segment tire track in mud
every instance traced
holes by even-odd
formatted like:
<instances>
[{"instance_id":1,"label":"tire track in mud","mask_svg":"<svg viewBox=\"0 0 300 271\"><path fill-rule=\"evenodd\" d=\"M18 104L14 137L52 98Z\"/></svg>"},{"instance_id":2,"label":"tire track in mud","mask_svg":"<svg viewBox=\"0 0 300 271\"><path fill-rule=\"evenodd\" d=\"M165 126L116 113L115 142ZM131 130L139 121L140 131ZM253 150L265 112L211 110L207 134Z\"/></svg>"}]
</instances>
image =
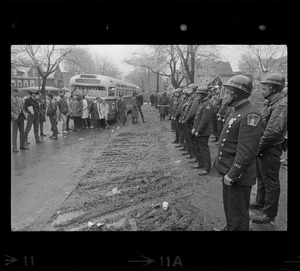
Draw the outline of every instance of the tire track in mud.
<instances>
[{"instance_id":1,"label":"tire track in mud","mask_svg":"<svg viewBox=\"0 0 300 271\"><path fill-rule=\"evenodd\" d=\"M54 231L105 231L109 230L132 231L138 230L143 231L203 230L203 219L195 218L195 212L188 202L190 194L183 192L188 184L182 183L176 175L176 166L172 160L165 140L161 133L149 132L124 132L119 133L107 142L107 146L99 152L94 151L92 160L93 164L61 208L51 217L45 230ZM170 205L167 211L162 210L162 201L168 201ZM93 226L88 228L88 222L103 223L102 227ZM161 132L165 132L167 128L160 126ZM114 188L116 193L112 193ZM155 152L149 151L155 149Z\"/></svg>"}]
</instances>

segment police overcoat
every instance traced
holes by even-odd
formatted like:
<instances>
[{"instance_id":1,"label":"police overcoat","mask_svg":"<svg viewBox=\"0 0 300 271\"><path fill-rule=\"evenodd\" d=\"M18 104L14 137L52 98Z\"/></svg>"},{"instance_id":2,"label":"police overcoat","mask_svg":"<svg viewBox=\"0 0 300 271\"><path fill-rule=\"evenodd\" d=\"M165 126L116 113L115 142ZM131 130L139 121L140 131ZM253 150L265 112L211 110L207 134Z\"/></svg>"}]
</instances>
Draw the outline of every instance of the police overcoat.
<instances>
[{"instance_id":1,"label":"police overcoat","mask_svg":"<svg viewBox=\"0 0 300 271\"><path fill-rule=\"evenodd\" d=\"M213 106L210 99L207 97L201 100L200 99L200 103L198 107L195 115L193 128L198 132L200 136L210 136L212 133L213 128L212 126L212 122Z\"/></svg>"},{"instance_id":2,"label":"police overcoat","mask_svg":"<svg viewBox=\"0 0 300 271\"><path fill-rule=\"evenodd\" d=\"M246 102L236 107L234 112L230 116L225 123L219 140L217 156L214 166L221 175L226 175L236 182L232 185L249 186L256 184L256 175L255 158L257 154L260 139L263 133L263 123L261 114L258 111L248 100Z\"/></svg>"}]
</instances>

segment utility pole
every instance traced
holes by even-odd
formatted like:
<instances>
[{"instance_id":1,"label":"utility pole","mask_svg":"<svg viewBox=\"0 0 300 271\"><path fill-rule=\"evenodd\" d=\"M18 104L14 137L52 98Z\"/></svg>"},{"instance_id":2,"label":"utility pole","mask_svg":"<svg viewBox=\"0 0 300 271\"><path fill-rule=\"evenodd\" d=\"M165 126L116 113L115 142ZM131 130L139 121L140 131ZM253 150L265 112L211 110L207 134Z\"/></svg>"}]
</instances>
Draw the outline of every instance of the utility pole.
<instances>
[{"instance_id":1,"label":"utility pole","mask_svg":"<svg viewBox=\"0 0 300 271\"><path fill-rule=\"evenodd\" d=\"M159 71L157 71L157 93L159 93Z\"/></svg>"}]
</instances>

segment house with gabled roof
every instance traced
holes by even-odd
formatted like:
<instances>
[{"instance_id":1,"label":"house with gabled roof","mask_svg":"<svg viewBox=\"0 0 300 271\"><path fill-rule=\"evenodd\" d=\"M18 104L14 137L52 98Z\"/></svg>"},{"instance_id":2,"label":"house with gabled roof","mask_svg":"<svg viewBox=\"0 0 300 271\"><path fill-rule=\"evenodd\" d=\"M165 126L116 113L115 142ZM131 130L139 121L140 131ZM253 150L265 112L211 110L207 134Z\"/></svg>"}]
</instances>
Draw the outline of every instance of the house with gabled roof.
<instances>
[{"instance_id":1,"label":"house with gabled roof","mask_svg":"<svg viewBox=\"0 0 300 271\"><path fill-rule=\"evenodd\" d=\"M234 75L232 68L229 62L220 61L216 61L206 60L196 65L195 78L195 83L199 86L206 86L210 85L214 83L220 86L224 83L227 82L228 79Z\"/></svg>"},{"instance_id":2,"label":"house with gabled roof","mask_svg":"<svg viewBox=\"0 0 300 271\"><path fill-rule=\"evenodd\" d=\"M42 77L39 75L36 66L30 67L11 67L11 86L15 87L22 92L26 93L33 89L38 90L42 87ZM68 90L64 89L64 79L61 71L59 65L58 68L46 78L46 92L51 92L55 91L53 95L58 95L59 92L65 92Z\"/></svg>"}]
</instances>

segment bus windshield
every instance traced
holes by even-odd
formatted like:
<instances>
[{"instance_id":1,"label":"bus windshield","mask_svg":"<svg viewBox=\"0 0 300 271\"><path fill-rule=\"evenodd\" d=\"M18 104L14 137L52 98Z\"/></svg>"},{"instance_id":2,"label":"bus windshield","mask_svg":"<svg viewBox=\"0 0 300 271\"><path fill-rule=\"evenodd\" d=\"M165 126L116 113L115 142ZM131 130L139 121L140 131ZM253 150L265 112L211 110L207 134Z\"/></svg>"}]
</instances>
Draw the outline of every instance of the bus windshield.
<instances>
[{"instance_id":1,"label":"bus windshield","mask_svg":"<svg viewBox=\"0 0 300 271\"><path fill-rule=\"evenodd\" d=\"M98 87L88 86L76 86L74 90L75 93L78 93L86 95L93 97L106 97L107 93L106 88L102 86Z\"/></svg>"}]
</instances>

